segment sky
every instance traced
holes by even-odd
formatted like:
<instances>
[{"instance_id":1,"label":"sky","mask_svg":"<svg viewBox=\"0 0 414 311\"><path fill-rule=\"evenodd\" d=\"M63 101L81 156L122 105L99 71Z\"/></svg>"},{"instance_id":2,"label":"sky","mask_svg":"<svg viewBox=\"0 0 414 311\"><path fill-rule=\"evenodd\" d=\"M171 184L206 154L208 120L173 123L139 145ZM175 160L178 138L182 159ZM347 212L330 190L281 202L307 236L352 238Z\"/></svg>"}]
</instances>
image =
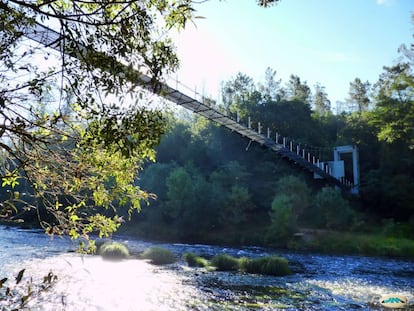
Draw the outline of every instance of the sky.
<instances>
[{"instance_id":1,"label":"sky","mask_svg":"<svg viewBox=\"0 0 414 311\"><path fill-rule=\"evenodd\" d=\"M196 5L196 15L204 18L195 19L195 24L188 24L183 32L171 34L176 46L181 65L176 77L188 87L213 98L219 98L221 83L234 78L239 71L253 78L256 83L263 81L266 68L270 67L277 71L276 78L282 79L282 84L287 82L291 74L297 75L313 89L315 84L319 83L326 88L327 94L333 105L338 101L343 101L348 97L349 83L357 77L364 81L375 83L383 70L383 66L390 66L397 62L399 56L398 49L400 45L414 43L414 25L411 20L411 14L414 10L414 0L283 0L278 4L269 8L262 8L257 5L255 0L210 0Z\"/></svg>"}]
</instances>

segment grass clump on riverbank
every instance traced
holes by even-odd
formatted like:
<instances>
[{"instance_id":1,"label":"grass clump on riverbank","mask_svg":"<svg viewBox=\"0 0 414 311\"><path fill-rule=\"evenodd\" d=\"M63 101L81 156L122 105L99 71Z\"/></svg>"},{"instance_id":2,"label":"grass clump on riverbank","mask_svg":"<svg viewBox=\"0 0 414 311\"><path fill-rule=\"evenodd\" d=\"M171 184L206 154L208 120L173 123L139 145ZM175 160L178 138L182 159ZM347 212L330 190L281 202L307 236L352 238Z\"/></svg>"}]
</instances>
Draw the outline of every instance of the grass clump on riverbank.
<instances>
[{"instance_id":1,"label":"grass clump on riverbank","mask_svg":"<svg viewBox=\"0 0 414 311\"><path fill-rule=\"evenodd\" d=\"M283 276L288 275L292 273L288 265L288 260L284 258L276 256L269 256L267 257L263 257L251 259L245 257L239 258L239 269L243 271L248 273L268 275L277 276Z\"/></svg>"},{"instance_id":2,"label":"grass clump on riverbank","mask_svg":"<svg viewBox=\"0 0 414 311\"><path fill-rule=\"evenodd\" d=\"M248 273L257 274L277 276L283 276L292 274L288 264L288 260L284 258L276 256L271 256L256 258L251 259L246 257L238 258L233 257L227 254L218 254L212 258L210 264L215 267L217 271L239 271Z\"/></svg>"},{"instance_id":3,"label":"grass clump on riverbank","mask_svg":"<svg viewBox=\"0 0 414 311\"><path fill-rule=\"evenodd\" d=\"M223 253L224 254L219 254L215 256L211 259L211 265L215 267L217 271L233 271L238 270L240 266L239 261L239 259Z\"/></svg>"},{"instance_id":4,"label":"grass clump on riverbank","mask_svg":"<svg viewBox=\"0 0 414 311\"><path fill-rule=\"evenodd\" d=\"M187 262L188 266L193 267L208 267L209 265L209 264L208 260L193 253L186 253L183 255L183 259Z\"/></svg>"},{"instance_id":5,"label":"grass clump on riverbank","mask_svg":"<svg viewBox=\"0 0 414 311\"><path fill-rule=\"evenodd\" d=\"M129 258L130 254L128 248L123 244L115 242L107 242L99 246L98 253L100 255L105 259L110 260L120 260L124 259Z\"/></svg>"},{"instance_id":6,"label":"grass clump on riverbank","mask_svg":"<svg viewBox=\"0 0 414 311\"><path fill-rule=\"evenodd\" d=\"M144 259L149 259L152 264L157 265L164 265L173 263L177 260L176 259L173 253L169 250L164 248L158 247L151 247L147 249L146 249L141 256Z\"/></svg>"}]
</instances>

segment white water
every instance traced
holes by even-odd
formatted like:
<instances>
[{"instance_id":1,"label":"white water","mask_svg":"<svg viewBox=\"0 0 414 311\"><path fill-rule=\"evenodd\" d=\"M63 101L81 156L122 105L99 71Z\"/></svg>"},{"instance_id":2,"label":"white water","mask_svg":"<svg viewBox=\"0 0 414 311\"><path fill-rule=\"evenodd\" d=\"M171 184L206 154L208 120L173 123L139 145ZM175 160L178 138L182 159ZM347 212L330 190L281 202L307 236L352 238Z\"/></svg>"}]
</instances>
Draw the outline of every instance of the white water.
<instances>
[{"instance_id":1,"label":"white water","mask_svg":"<svg viewBox=\"0 0 414 311\"><path fill-rule=\"evenodd\" d=\"M138 260L128 260L120 262L103 261L99 256L81 258L77 255L65 254L41 260L37 259L27 263L31 265L26 274L41 277L44 272L51 270L60 278L52 290L33 302L30 307L42 310L177 310L186 310L186 301L192 297L197 297L197 289L191 286L185 286L185 278L169 271L155 267L144 261Z\"/></svg>"}]
</instances>

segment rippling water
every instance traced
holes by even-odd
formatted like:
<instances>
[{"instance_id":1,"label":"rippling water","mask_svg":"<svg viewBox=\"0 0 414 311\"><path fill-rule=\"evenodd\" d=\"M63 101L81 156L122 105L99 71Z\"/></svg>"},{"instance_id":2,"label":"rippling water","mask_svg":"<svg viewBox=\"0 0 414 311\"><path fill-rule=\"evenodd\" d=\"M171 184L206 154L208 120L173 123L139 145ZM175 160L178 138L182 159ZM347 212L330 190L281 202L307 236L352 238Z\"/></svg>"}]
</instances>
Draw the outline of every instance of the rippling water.
<instances>
[{"instance_id":1,"label":"rippling water","mask_svg":"<svg viewBox=\"0 0 414 311\"><path fill-rule=\"evenodd\" d=\"M382 310L378 301L383 294L398 293L408 297L410 304L414 307L414 263L409 261L347 256L343 257L306 254L278 254L288 258L295 274L287 277L274 277L222 272L207 272L202 269L189 268L182 262L164 267L158 267L141 260L127 260L120 262L106 261L97 256L81 256L67 251L76 248L68 239L51 239L41 233L30 231L0 227L0 278L7 276L11 279L21 269L26 268L25 277L40 280L51 271L58 276L58 281L51 289L30 302L29 307L33 310L166 310ZM199 245L166 244L162 247L170 248L179 258L183 252L192 252L208 257L221 252L226 252L232 255L248 256L253 257L272 254L272 251L256 248L237 249ZM131 240L127 244L134 251L141 251L152 244Z\"/></svg>"}]
</instances>

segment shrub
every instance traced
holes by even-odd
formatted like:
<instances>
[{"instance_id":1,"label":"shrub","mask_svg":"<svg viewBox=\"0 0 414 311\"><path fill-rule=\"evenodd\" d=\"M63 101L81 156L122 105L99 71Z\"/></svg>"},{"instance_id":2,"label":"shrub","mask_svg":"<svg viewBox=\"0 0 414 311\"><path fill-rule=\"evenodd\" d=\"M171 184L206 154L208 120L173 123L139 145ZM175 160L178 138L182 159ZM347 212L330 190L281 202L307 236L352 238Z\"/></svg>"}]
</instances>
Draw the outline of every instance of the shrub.
<instances>
[{"instance_id":1,"label":"shrub","mask_svg":"<svg viewBox=\"0 0 414 311\"><path fill-rule=\"evenodd\" d=\"M279 276L283 276L291 274L291 270L289 269L288 262L285 258L280 257L276 256L271 256L269 257L263 257L252 259L246 258L244 257L240 259L240 269L248 273L262 274L266 275Z\"/></svg>"},{"instance_id":2,"label":"shrub","mask_svg":"<svg viewBox=\"0 0 414 311\"><path fill-rule=\"evenodd\" d=\"M341 192L331 187L325 187L315 196L313 204L313 213L317 218L317 225L322 225L329 229L333 229L338 230L348 229L355 219L355 213L351 207L349 202L343 198Z\"/></svg>"},{"instance_id":3,"label":"shrub","mask_svg":"<svg viewBox=\"0 0 414 311\"><path fill-rule=\"evenodd\" d=\"M119 260L128 258L130 254L128 248L124 245L120 243L114 242L108 242L101 245L98 252L104 259L113 260Z\"/></svg>"},{"instance_id":4,"label":"shrub","mask_svg":"<svg viewBox=\"0 0 414 311\"><path fill-rule=\"evenodd\" d=\"M269 229L268 238L271 243L276 242L280 244L284 244L292 235L296 229L296 223L295 219L296 217L293 212L292 201L291 197L283 194L275 196L275 197L272 203L272 210L270 213L271 221L271 225Z\"/></svg>"},{"instance_id":5,"label":"shrub","mask_svg":"<svg viewBox=\"0 0 414 311\"><path fill-rule=\"evenodd\" d=\"M231 271L238 270L239 268L239 263L238 259L226 254L218 254L211 259L211 264L219 271Z\"/></svg>"},{"instance_id":6,"label":"shrub","mask_svg":"<svg viewBox=\"0 0 414 311\"><path fill-rule=\"evenodd\" d=\"M184 259L190 267L207 267L208 265L208 261L205 259L192 253L185 253L183 256Z\"/></svg>"},{"instance_id":7,"label":"shrub","mask_svg":"<svg viewBox=\"0 0 414 311\"><path fill-rule=\"evenodd\" d=\"M293 215L296 217L300 216L309 205L310 201L310 195L311 191L307 185L303 180L296 176L290 175L282 177L278 180L276 185L277 191L275 198L281 195L287 196L289 200L289 206L291 207Z\"/></svg>"},{"instance_id":8,"label":"shrub","mask_svg":"<svg viewBox=\"0 0 414 311\"><path fill-rule=\"evenodd\" d=\"M169 250L164 248L158 247L151 247L147 249L146 249L142 255L142 258L147 259L149 259L152 264L158 265L162 265L174 263L176 259L173 253Z\"/></svg>"}]
</instances>

